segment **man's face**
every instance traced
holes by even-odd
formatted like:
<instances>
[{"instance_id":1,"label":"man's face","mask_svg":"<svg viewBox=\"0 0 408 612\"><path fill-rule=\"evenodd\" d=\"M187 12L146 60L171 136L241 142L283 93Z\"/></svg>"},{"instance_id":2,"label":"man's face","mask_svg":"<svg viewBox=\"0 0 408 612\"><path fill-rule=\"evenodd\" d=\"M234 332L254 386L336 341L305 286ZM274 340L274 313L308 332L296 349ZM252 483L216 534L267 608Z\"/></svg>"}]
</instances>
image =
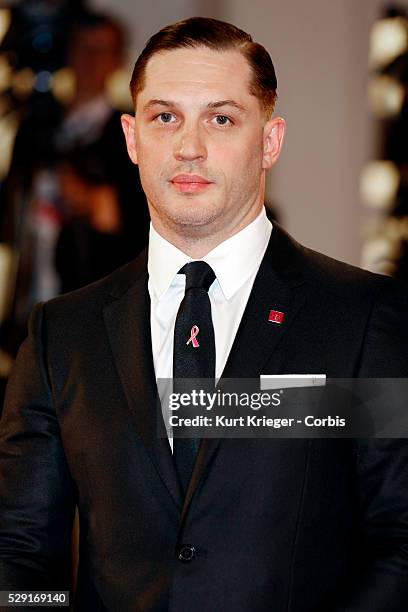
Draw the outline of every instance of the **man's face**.
<instances>
[{"instance_id":1,"label":"man's face","mask_svg":"<svg viewBox=\"0 0 408 612\"><path fill-rule=\"evenodd\" d=\"M137 96L136 117L124 116L122 120L131 159L138 164L154 227L166 237L175 233L183 234L186 239L218 235L222 241L254 219L263 204L265 170L271 166L278 156L283 135L283 119L274 119L267 122L264 111L258 99L249 92L251 71L245 56L234 50L220 52L202 47L194 49L178 49L156 54L149 60L146 68L144 89Z\"/></svg>"}]
</instances>

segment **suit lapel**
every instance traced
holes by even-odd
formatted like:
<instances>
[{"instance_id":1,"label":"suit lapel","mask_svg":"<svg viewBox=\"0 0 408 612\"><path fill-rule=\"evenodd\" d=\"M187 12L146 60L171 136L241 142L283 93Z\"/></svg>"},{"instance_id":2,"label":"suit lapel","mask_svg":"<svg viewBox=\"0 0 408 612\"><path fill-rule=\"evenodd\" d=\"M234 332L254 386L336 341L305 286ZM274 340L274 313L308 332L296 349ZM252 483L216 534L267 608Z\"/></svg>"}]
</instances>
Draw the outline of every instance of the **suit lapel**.
<instances>
[{"instance_id":1,"label":"suit lapel","mask_svg":"<svg viewBox=\"0 0 408 612\"><path fill-rule=\"evenodd\" d=\"M182 520L186 516L192 497L216 453L220 439L208 439L202 440L191 480L183 503L181 492L170 448L166 436L158 396L153 363L150 332L150 301L147 286L146 261L139 260L136 271L132 275L134 280L130 286L117 288L112 294L115 299L105 307L104 316L112 351L138 433L146 448L160 476L178 507L182 509ZM269 364L268 373L278 373L278 365L274 365L273 356L282 337L287 333L305 301L305 296L301 287L304 282L304 259L301 255L301 248L275 223L270 241L258 273L220 382L227 378L258 378L264 367ZM284 321L280 324L267 321L270 310L284 312Z\"/></svg>"},{"instance_id":2,"label":"suit lapel","mask_svg":"<svg viewBox=\"0 0 408 612\"><path fill-rule=\"evenodd\" d=\"M304 266L300 253L301 248L275 222L269 244L257 275L245 310L219 384L226 378L258 378L268 363L268 374L279 374L277 362L274 366L273 356L282 337L287 333L305 301L305 294L302 290L304 279ZM187 513L189 504L200 481L215 455L221 440L212 438L203 440L200 447L192 477L183 506L183 517ZM284 318L281 324L268 321L270 309L284 313Z\"/></svg>"},{"instance_id":3,"label":"suit lapel","mask_svg":"<svg viewBox=\"0 0 408 612\"><path fill-rule=\"evenodd\" d=\"M225 367L221 378L258 378L267 362L273 361L273 355L281 338L287 333L305 300L304 294L295 290L278 276L265 255L258 273ZM269 321L269 314L271 310L283 313L283 321L279 323Z\"/></svg>"},{"instance_id":4,"label":"suit lapel","mask_svg":"<svg viewBox=\"0 0 408 612\"><path fill-rule=\"evenodd\" d=\"M147 287L147 272L144 264L137 272L135 281L124 293L122 288L117 288L113 293L115 300L104 308L104 318L113 355L137 431L149 454L162 480L180 509L182 500L180 488L164 426L156 384L151 346L150 325L150 300Z\"/></svg>"}]
</instances>

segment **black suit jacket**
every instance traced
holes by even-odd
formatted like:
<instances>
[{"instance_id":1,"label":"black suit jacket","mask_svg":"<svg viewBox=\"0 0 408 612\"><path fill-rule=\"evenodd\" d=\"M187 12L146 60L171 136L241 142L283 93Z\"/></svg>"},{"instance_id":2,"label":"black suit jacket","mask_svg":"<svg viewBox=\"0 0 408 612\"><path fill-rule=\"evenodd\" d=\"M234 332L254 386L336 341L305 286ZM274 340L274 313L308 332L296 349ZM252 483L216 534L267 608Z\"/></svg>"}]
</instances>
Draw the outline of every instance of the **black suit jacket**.
<instances>
[{"instance_id":1,"label":"black suit jacket","mask_svg":"<svg viewBox=\"0 0 408 612\"><path fill-rule=\"evenodd\" d=\"M68 585L67 564L74 506L78 504L80 521L80 560L75 610L206 612L390 612L406 610L408 598L408 447L406 439L231 439L203 441L186 497L182 498L167 440L156 436L161 417L157 409L155 378L151 352L146 262L141 258L95 284L37 307L8 387L0 438L1 531L0 536L0 589L56 589ZM330 377L406 377L408 369L408 305L406 289L393 281L344 265L298 245L276 224L223 374L227 377L258 377L260 373L325 373ZM195 554L189 563L178 560L181 545L194 545ZM283 325L267 323L270 308L286 313Z\"/></svg>"}]
</instances>

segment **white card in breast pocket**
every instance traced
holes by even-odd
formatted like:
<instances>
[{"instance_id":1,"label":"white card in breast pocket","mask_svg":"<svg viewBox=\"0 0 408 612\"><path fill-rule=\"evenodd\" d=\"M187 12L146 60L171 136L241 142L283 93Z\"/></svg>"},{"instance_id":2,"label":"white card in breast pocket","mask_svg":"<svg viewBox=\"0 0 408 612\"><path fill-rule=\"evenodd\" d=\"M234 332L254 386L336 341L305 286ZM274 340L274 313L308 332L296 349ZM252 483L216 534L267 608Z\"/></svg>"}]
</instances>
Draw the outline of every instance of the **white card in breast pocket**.
<instances>
[{"instance_id":1,"label":"white card in breast pocket","mask_svg":"<svg viewBox=\"0 0 408 612\"><path fill-rule=\"evenodd\" d=\"M295 388L319 386L326 386L326 374L300 374L270 375L266 374L264 375L260 375L260 386L261 390L278 389Z\"/></svg>"}]
</instances>

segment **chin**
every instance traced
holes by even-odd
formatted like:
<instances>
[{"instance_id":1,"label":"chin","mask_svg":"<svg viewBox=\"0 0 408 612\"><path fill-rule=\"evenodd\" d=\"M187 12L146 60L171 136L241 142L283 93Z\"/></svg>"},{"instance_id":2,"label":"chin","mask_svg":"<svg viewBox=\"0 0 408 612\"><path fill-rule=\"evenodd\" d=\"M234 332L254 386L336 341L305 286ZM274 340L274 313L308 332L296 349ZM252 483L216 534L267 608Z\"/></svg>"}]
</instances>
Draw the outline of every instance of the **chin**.
<instances>
[{"instance_id":1,"label":"chin","mask_svg":"<svg viewBox=\"0 0 408 612\"><path fill-rule=\"evenodd\" d=\"M201 227L213 223L218 218L219 213L214 205L206 205L195 202L188 205L184 202L181 206L179 205L176 210L172 208L169 212L168 216L172 223L178 226L189 227Z\"/></svg>"},{"instance_id":2,"label":"chin","mask_svg":"<svg viewBox=\"0 0 408 612\"><path fill-rule=\"evenodd\" d=\"M214 217L204 216L197 217L199 216L181 216L176 218L174 217L170 220L172 231L185 239L192 239L203 238L212 235L214 232Z\"/></svg>"}]
</instances>

